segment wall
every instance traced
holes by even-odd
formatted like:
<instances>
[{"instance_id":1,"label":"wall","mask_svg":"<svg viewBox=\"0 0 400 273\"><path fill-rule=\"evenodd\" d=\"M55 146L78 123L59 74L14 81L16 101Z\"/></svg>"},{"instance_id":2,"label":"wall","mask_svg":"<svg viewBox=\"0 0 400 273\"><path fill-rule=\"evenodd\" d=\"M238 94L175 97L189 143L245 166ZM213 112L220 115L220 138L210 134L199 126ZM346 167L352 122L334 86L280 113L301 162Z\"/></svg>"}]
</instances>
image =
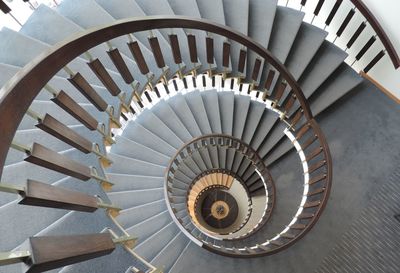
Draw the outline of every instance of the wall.
<instances>
[{"instance_id":1,"label":"wall","mask_svg":"<svg viewBox=\"0 0 400 273\"><path fill-rule=\"evenodd\" d=\"M363 0L366 4L381 23L387 34L397 50L397 51L400 56L400 33L399 29L400 25L400 18L399 14L400 8L400 0ZM376 69L373 71L371 71L371 75L376 79L399 98L400 98L400 68L395 71L392 69L387 69L382 65L380 65L380 69Z\"/></svg>"}]
</instances>

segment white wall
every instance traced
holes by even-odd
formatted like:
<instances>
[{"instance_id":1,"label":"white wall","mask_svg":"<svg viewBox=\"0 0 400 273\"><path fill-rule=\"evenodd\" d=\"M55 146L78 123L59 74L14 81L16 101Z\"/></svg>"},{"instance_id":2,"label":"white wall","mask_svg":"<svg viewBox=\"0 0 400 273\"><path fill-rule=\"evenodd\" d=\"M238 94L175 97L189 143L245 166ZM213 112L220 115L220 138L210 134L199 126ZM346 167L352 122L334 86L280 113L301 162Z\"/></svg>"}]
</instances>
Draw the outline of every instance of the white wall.
<instances>
[{"instance_id":1,"label":"white wall","mask_svg":"<svg viewBox=\"0 0 400 273\"><path fill-rule=\"evenodd\" d=\"M379 21L394 45L399 55L400 55L400 0L364 0L365 3L376 17ZM376 79L390 91L400 98L400 68L395 71L392 69L388 69L389 63L385 59L386 63L385 65L381 64L375 69L371 72L371 76Z\"/></svg>"}]
</instances>

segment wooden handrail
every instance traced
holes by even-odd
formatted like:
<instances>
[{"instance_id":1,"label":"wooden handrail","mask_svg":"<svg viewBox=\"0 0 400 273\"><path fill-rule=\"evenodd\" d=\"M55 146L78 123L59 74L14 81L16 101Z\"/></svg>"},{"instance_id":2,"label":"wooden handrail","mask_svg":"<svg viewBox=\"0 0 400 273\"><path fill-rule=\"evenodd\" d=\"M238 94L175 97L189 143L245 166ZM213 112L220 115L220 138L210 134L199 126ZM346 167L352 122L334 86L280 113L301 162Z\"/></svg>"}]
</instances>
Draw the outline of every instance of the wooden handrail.
<instances>
[{"instance_id":1,"label":"wooden handrail","mask_svg":"<svg viewBox=\"0 0 400 273\"><path fill-rule=\"evenodd\" d=\"M360 12L369 23L376 33L380 39L386 50L395 68L396 69L400 67L400 58L392 43L381 25L378 21L377 19L368 8L362 0L350 0L352 3Z\"/></svg>"},{"instance_id":2,"label":"wooden handrail","mask_svg":"<svg viewBox=\"0 0 400 273\"><path fill-rule=\"evenodd\" d=\"M91 48L117 37L130 33L159 28L177 28L198 29L222 35L229 39L239 43L258 54L278 70L292 88L298 99L304 111L304 115L309 119L312 118L312 114L304 96L298 84L294 78L282 63L260 44L248 37L228 27L202 19L196 19L180 16L151 16L149 17L140 17L135 19L119 20L105 27L94 28L83 32L45 51L17 73L0 91L0 132L2 132L2 144L0 148L0 176L1 176L7 152L18 126L32 101L44 86L49 82L52 77L68 63Z\"/></svg>"}]
</instances>

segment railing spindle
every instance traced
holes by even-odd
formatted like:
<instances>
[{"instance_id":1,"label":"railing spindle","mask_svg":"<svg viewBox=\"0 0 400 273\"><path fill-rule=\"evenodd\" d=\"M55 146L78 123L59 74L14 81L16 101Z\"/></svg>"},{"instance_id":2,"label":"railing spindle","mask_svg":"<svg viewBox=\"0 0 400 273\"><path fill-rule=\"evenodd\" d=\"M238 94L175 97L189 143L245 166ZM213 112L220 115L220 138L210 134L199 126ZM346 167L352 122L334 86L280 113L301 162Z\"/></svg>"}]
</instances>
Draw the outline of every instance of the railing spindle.
<instances>
[{"instance_id":1,"label":"railing spindle","mask_svg":"<svg viewBox=\"0 0 400 273\"><path fill-rule=\"evenodd\" d=\"M86 154L92 152L92 143L88 140L77 133L47 113L44 117L36 126L37 127L50 134L81 151Z\"/></svg>"},{"instance_id":2,"label":"railing spindle","mask_svg":"<svg viewBox=\"0 0 400 273\"><path fill-rule=\"evenodd\" d=\"M108 105L101 96L99 96L92 86L88 83L84 77L78 72L75 75L68 79L89 101L100 111L103 112L107 110L108 106Z\"/></svg>"},{"instance_id":3,"label":"railing spindle","mask_svg":"<svg viewBox=\"0 0 400 273\"><path fill-rule=\"evenodd\" d=\"M227 41L226 40L223 44L223 59L222 64L224 68L228 68L229 66L230 52L231 44Z\"/></svg>"},{"instance_id":4,"label":"railing spindle","mask_svg":"<svg viewBox=\"0 0 400 273\"><path fill-rule=\"evenodd\" d=\"M197 46L196 41L196 37L192 34L188 34L190 35L187 35L189 51L190 55L190 58L192 63L198 63Z\"/></svg>"},{"instance_id":5,"label":"railing spindle","mask_svg":"<svg viewBox=\"0 0 400 273\"><path fill-rule=\"evenodd\" d=\"M165 68L165 62L160 45L157 37L149 37L148 39L157 65L160 68Z\"/></svg>"},{"instance_id":6,"label":"railing spindle","mask_svg":"<svg viewBox=\"0 0 400 273\"><path fill-rule=\"evenodd\" d=\"M118 96L121 92L120 88L118 86L107 71L106 69L100 61L99 59L96 59L92 61L88 63L88 64L92 71L93 71L103 84L110 93L110 94L114 96Z\"/></svg>"},{"instance_id":7,"label":"railing spindle","mask_svg":"<svg viewBox=\"0 0 400 273\"><path fill-rule=\"evenodd\" d=\"M351 48L354 43L360 35L365 28L366 27L366 23L364 22L362 22L358 28L349 41L346 46L348 47L346 48Z\"/></svg>"},{"instance_id":8,"label":"railing spindle","mask_svg":"<svg viewBox=\"0 0 400 273\"><path fill-rule=\"evenodd\" d=\"M251 77L251 78L255 83L257 80L259 75L262 62L261 59L257 58L256 58L253 69Z\"/></svg>"},{"instance_id":9,"label":"railing spindle","mask_svg":"<svg viewBox=\"0 0 400 273\"><path fill-rule=\"evenodd\" d=\"M108 51L107 52L107 53L115 66L122 77L127 84L132 84L134 81L134 79L130 71L122 57L117 47Z\"/></svg>"},{"instance_id":10,"label":"railing spindle","mask_svg":"<svg viewBox=\"0 0 400 273\"><path fill-rule=\"evenodd\" d=\"M208 36L207 38L206 36L206 47L207 63L209 64L213 64L214 62L214 42L213 38Z\"/></svg>"},{"instance_id":11,"label":"railing spindle","mask_svg":"<svg viewBox=\"0 0 400 273\"><path fill-rule=\"evenodd\" d=\"M176 34L170 34L169 36L172 52L175 64L181 64L182 62L182 60L180 48L178 37Z\"/></svg>"},{"instance_id":12,"label":"railing spindle","mask_svg":"<svg viewBox=\"0 0 400 273\"><path fill-rule=\"evenodd\" d=\"M374 43L376 40L377 39L373 36L372 36L363 47L358 53L355 58L357 61L361 59L368 50Z\"/></svg>"},{"instance_id":13,"label":"railing spindle","mask_svg":"<svg viewBox=\"0 0 400 273\"><path fill-rule=\"evenodd\" d=\"M91 172L90 168L75 161L70 159L67 157L54 151L47 148L42 145L37 143L33 143L31 150L27 157L24 160L31 163L44 167L64 174L70 176L86 181L91 178Z\"/></svg>"},{"instance_id":14,"label":"railing spindle","mask_svg":"<svg viewBox=\"0 0 400 273\"><path fill-rule=\"evenodd\" d=\"M325 1L326 0L319 0L314 11L314 15L317 16L318 16L319 13Z\"/></svg>"},{"instance_id":15,"label":"railing spindle","mask_svg":"<svg viewBox=\"0 0 400 273\"><path fill-rule=\"evenodd\" d=\"M138 42L134 41L136 42L130 42L129 41L128 46L139 68L140 72L144 75L148 75L149 73L150 72L144 57L139 45Z\"/></svg>"},{"instance_id":16,"label":"railing spindle","mask_svg":"<svg viewBox=\"0 0 400 273\"><path fill-rule=\"evenodd\" d=\"M337 0L334 5L325 22L325 25L328 26L329 26L337 12L343 1L344 0Z\"/></svg>"},{"instance_id":17,"label":"railing spindle","mask_svg":"<svg viewBox=\"0 0 400 273\"><path fill-rule=\"evenodd\" d=\"M64 110L79 121L89 129L93 131L97 129L98 125L98 121L93 117L84 109L69 96L63 91L61 90L55 97L51 99L54 102Z\"/></svg>"},{"instance_id":18,"label":"railing spindle","mask_svg":"<svg viewBox=\"0 0 400 273\"><path fill-rule=\"evenodd\" d=\"M383 56L385 56L385 51L383 50L381 50L371 61L364 69L364 73L368 73L370 70L371 69L376 65Z\"/></svg>"},{"instance_id":19,"label":"railing spindle","mask_svg":"<svg viewBox=\"0 0 400 273\"><path fill-rule=\"evenodd\" d=\"M337 32L336 31L336 36L339 37L340 37L346 28L353 17L355 13L355 10L353 9L351 9L340 26Z\"/></svg>"},{"instance_id":20,"label":"railing spindle","mask_svg":"<svg viewBox=\"0 0 400 273\"><path fill-rule=\"evenodd\" d=\"M244 73L245 65L246 61L247 51L245 49L241 49L239 55L238 70L240 73Z\"/></svg>"}]
</instances>

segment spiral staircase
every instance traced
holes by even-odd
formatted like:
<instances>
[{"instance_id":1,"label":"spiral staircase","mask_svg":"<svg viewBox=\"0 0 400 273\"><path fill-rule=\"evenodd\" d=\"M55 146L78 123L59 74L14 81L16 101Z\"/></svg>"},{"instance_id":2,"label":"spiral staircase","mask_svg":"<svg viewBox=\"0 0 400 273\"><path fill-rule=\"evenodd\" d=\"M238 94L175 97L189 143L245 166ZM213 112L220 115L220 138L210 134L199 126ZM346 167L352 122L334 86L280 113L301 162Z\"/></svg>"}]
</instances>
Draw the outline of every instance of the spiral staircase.
<instances>
[{"instance_id":1,"label":"spiral staircase","mask_svg":"<svg viewBox=\"0 0 400 273\"><path fill-rule=\"evenodd\" d=\"M324 23L328 28L341 10L347 15L337 23L338 29L322 29L304 20L305 13L274 0L64 0L53 8L24 1L35 10L18 32L7 28L0 30L0 130L2 134L0 200L0 250L0 272L197 272L400 272L399 237L400 190L399 177L400 118L398 105L380 92L367 75L383 58L388 58L397 70L400 64L396 51L374 17L361 1L318 1L312 17L322 17L321 10L328 10ZM367 25L376 32L365 44L357 44ZM355 13L364 18L355 32L348 33ZM348 36L345 50L334 44ZM12 14L6 3L0 0L1 11ZM298 1L300 9L311 2ZM363 64L360 74L354 65ZM377 51L372 59L366 52ZM327 40L334 33L334 41Z\"/></svg>"}]
</instances>

